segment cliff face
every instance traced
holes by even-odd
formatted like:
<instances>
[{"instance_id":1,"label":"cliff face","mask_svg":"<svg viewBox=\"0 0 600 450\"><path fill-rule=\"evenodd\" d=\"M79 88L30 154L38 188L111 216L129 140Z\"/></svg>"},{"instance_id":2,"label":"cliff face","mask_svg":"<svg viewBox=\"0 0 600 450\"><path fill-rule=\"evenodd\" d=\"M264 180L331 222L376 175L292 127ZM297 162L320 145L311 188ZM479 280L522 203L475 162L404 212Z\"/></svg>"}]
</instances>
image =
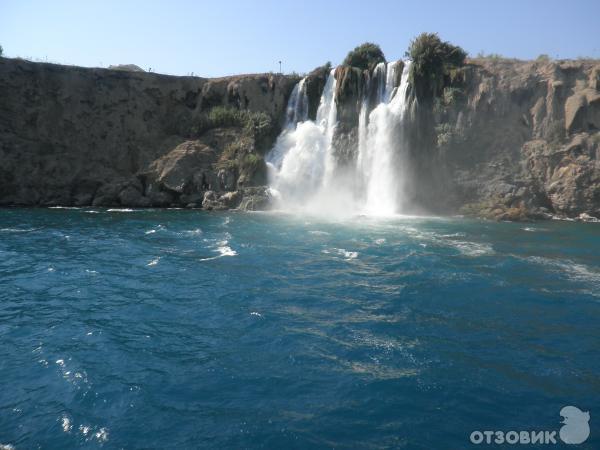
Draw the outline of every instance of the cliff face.
<instances>
[{"instance_id":1,"label":"cliff face","mask_svg":"<svg viewBox=\"0 0 600 450\"><path fill-rule=\"evenodd\" d=\"M591 216L600 217L600 61L519 61L503 59L479 59L451 72L444 81L441 96L423 101L416 100L413 86L411 114L405 129L409 147L396 150L408 152L402 163L409 167L406 197L416 212L461 213L503 220L523 220L535 218ZM338 125L334 139L334 147L342 162L356 160L358 111L367 79L374 74L349 67L339 67L336 72L337 86Z\"/></svg>"},{"instance_id":2,"label":"cliff face","mask_svg":"<svg viewBox=\"0 0 600 450\"><path fill-rule=\"evenodd\" d=\"M0 205L194 206L208 208L265 208L266 168L263 157L276 137L290 94L298 78L265 74L209 79L101 69L88 69L0 59ZM417 209L449 213L459 212L499 219L528 219L555 215L573 217L583 214L600 217L600 65L599 61L533 62L483 59L471 61L446 82L442 97L431 104L416 106L410 133L411 197ZM351 164L357 147L357 115L364 86L362 73L338 67L338 127L334 139L337 154L343 164ZM329 69L325 66L309 76L310 116L314 115Z\"/></svg>"},{"instance_id":3,"label":"cliff face","mask_svg":"<svg viewBox=\"0 0 600 450\"><path fill-rule=\"evenodd\" d=\"M553 215L572 217L584 214L600 217L600 61L530 62L483 59L470 61L460 76L444 90L444 96L435 104L431 115L434 141L430 148L420 149L432 159L417 157L419 167L431 188L421 184L422 202L440 208L499 219L526 219Z\"/></svg>"},{"instance_id":4,"label":"cliff face","mask_svg":"<svg viewBox=\"0 0 600 450\"><path fill-rule=\"evenodd\" d=\"M262 156L271 144L296 78L265 74L210 79L168 76L150 73L71 67L0 58L0 205L111 205L138 206L201 205L208 190L207 206L212 201L215 206L237 206L246 193L251 196L255 194L253 186L265 184L265 168ZM216 117L210 126L204 126L215 107L227 107L226 113L239 109L246 111L245 121ZM232 201L215 202L228 191L239 191Z\"/></svg>"}]
</instances>

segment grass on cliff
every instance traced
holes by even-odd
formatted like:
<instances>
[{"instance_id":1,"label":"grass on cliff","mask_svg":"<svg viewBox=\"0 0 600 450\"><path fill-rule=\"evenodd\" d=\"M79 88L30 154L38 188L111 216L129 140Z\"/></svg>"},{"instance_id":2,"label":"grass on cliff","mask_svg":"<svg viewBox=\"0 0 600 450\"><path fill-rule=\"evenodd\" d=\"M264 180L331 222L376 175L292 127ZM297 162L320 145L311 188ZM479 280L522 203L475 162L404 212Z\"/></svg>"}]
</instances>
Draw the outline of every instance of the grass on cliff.
<instances>
[{"instance_id":1,"label":"grass on cliff","mask_svg":"<svg viewBox=\"0 0 600 450\"><path fill-rule=\"evenodd\" d=\"M200 135L212 129L219 128L233 127L242 128L246 134L251 135L258 141L272 135L275 131L276 125L269 114L262 112L257 112L237 109L231 107L217 106L212 108L206 113L202 114L192 130L192 134L196 135Z\"/></svg>"},{"instance_id":2,"label":"grass on cliff","mask_svg":"<svg viewBox=\"0 0 600 450\"><path fill-rule=\"evenodd\" d=\"M415 87L417 98L428 101L440 96L443 92L446 80L451 74L464 65L467 54L462 48L441 40L437 33L422 33L411 41L409 48L406 54L412 61L410 76L411 84Z\"/></svg>"},{"instance_id":3,"label":"grass on cliff","mask_svg":"<svg viewBox=\"0 0 600 450\"><path fill-rule=\"evenodd\" d=\"M355 67L364 70L372 70L378 63L386 61L383 53L380 47L373 43L368 42L360 45L348 53L343 62L343 65Z\"/></svg>"}]
</instances>

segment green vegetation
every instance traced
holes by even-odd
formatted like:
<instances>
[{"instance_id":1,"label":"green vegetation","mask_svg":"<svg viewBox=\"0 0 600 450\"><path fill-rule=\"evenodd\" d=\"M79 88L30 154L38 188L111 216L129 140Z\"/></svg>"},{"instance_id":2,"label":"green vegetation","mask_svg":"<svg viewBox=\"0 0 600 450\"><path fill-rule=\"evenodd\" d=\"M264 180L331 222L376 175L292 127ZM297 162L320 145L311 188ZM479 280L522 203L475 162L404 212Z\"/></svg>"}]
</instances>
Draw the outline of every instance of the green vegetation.
<instances>
[{"instance_id":1,"label":"green vegetation","mask_svg":"<svg viewBox=\"0 0 600 450\"><path fill-rule=\"evenodd\" d=\"M443 89L442 99L445 106L450 106L462 102L466 100L464 90L456 87L447 87Z\"/></svg>"},{"instance_id":2,"label":"green vegetation","mask_svg":"<svg viewBox=\"0 0 600 450\"><path fill-rule=\"evenodd\" d=\"M498 60L507 59L506 57L498 53L492 53L486 54L485 52L481 51L476 55L477 60L478 59L485 59Z\"/></svg>"},{"instance_id":3,"label":"green vegetation","mask_svg":"<svg viewBox=\"0 0 600 450\"><path fill-rule=\"evenodd\" d=\"M0 44L0 56L4 55L3 54L3 48Z\"/></svg>"},{"instance_id":4,"label":"green vegetation","mask_svg":"<svg viewBox=\"0 0 600 450\"><path fill-rule=\"evenodd\" d=\"M375 44L367 42L362 44L349 52L343 62L343 65L355 67L364 70L372 70L378 63L386 61L383 53L380 47Z\"/></svg>"},{"instance_id":5,"label":"green vegetation","mask_svg":"<svg viewBox=\"0 0 600 450\"><path fill-rule=\"evenodd\" d=\"M230 107L218 106L212 108L206 113L201 116L199 121L193 130L193 134L198 135L215 128L232 127L242 128L246 131L253 134L258 138L266 134L271 133L274 126L271 116L263 112L254 112L246 110L241 110Z\"/></svg>"},{"instance_id":6,"label":"green vegetation","mask_svg":"<svg viewBox=\"0 0 600 450\"><path fill-rule=\"evenodd\" d=\"M430 101L442 94L445 84L445 80L449 77L451 72L463 66L467 55L465 51L460 47L441 40L437 33L422 33L411 41L409 48L406 54L412 61L410 72L410 80L416 91L417 98L421 100Z\"/></svg>"},{"instance_id":7,"label":"green vegetation","mask_svg":"<svg viewBox=\"0 0 600 450\"><path fill-rule=\"evenodd\" d=\"M253 153L248 154L242 159L241 164L242 167L250 172L253 172L259 169L265 164L263 157L260 156Z\"/></svg>"},{"instance_id":8,"label":"green vegetation","mask_svg":"<svg viewBox=\"0 0 600 450\"><path fill-rule=\"evenodd\" d=\"M551 61L551 58L546 54L540 54L536 59L537 62L541 62L546 63Z\"/></svg>"}]
</instances>

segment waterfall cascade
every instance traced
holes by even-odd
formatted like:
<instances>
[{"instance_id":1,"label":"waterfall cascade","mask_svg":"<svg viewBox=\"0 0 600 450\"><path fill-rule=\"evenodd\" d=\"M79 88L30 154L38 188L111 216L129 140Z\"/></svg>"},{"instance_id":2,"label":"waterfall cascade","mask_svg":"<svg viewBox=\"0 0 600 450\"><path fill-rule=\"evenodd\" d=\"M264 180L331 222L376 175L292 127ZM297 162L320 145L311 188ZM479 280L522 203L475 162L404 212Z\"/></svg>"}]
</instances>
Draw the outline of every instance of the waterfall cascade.
<instances>
[{"instance_id":1,"label":"waterfall cascade","mask_svg":"<svg viewBox=\"0 0 600 450\"><path fill-rule=\"evenodd\" d=\"M402 161L404 152L403 123L408 107L408 71L410 63L405 63L402 73L400 87L395 86L399 62L377 65L367 83L358 117L358 149L355 166L351 171L337 167L333 144L337 118L335 69L330 72L321 97L315 122L307 120L308 103L304 78L296 85L290 97L284 128L267 158L271 191L274 197L282 203L277 206L286 209L301 209L318 213L363 214L384 215L398 213L404 204L402 195L406 176ZM371 105L376 105L370 112Z\"/></svg>"},{"instance_id":2,"label":"waterfall cascade","mask_svg":"<svg viewBox=\"0 0 600 450\"><path fill-rule=\"evenodd\" d=\"M396 77L397 63L388 63L384 82L379 82L382 88L378 90L379 104L369 113L368 122L364 120L359 125L359 152L357 160L357 177L361 180L364 194L363 213L378 215L388 215L401 211L405 201L403 197L405 182L407 177L405 156L406 144L404 137L404 119L409 104L407 92L408 86L408 74L410 63L406 62L403 69L400 86L396 90L393 81ZM367 108L367 103L363 101L363 108ZM367 116L362 110L360 115Z\"/></svg>"}]
</instances>

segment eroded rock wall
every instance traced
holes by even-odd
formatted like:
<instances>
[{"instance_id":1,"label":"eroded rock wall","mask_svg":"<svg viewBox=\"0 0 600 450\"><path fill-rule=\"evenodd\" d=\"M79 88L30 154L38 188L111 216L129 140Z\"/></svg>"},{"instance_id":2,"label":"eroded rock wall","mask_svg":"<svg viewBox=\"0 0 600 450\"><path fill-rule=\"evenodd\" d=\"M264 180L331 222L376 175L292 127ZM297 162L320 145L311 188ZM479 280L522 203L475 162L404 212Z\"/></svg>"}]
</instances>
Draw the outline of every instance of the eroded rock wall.
<instances>
[{"instance_id":1,"label":"eroded rock wall","mask_svg":"<svg viewBox=\"0 0 600 450\"><path fill-rule=\"evenodd\" d=\"M493 218L514 220L552 216L578 217L581 213L600 217L600 61L542 61L528 62L484 59L471 61L464 69L463 78L448 86L433 109L434 141L431 148L421 148L420 160L431 158L431 170L418 179L424 180L422 202L435 207ZM436 185L447 193L429 192L426 184L429 178L429 185Z\"/></svg>"},{"instance_id":2,"label":"eroded rock wall","mask_svg":"<svg viewBox=\"0 0 600 450\"><path fill-rule=\"evenodd\" d=\"M287 100L298 78L266 74L208 79L102 69L87 69L0 58L0 205L188 206L210 208L266 208L266 168L263 157L276 135L276 128L264 134L260 124L250 127L233 124L207 129L200 126L208 111L223 106L237 110L265 113L276 126L284 117ZM517 220L555 216L600 215L600 61L519 61L496 59L473 60L446 80L442 97L427 105L418 105L410 127L412 177L410 195L417 211L470 214L498 219ZM342 164L351 164L357 150L357 116L368 76L357 70L337 68L339 125L333 140ZM314 117L329 68L315 70L310 77L310 118Z\"/></svg>"},{"instance_id":3,"label":"eroded rock wall","mask_svg":"<svg viewBox=\"0 0 600 450\"><path fill-rule=\"evenodd\" d=\"M270 135L264 136L237 125L196 132L197 126L209 110L218 106L264 113L274 120L275 128L282 117L296 78L270 74L246 75L213 79L169 76L151 73L85 68L36 63L0 57L0 205L49 205L201 206L205 195L219 199L228 192L241 192L211 206L228 207L242 201L245 187L254 195L255 187L266 183L263 154L270 145Z\"/></svg>"}]
</instances>

